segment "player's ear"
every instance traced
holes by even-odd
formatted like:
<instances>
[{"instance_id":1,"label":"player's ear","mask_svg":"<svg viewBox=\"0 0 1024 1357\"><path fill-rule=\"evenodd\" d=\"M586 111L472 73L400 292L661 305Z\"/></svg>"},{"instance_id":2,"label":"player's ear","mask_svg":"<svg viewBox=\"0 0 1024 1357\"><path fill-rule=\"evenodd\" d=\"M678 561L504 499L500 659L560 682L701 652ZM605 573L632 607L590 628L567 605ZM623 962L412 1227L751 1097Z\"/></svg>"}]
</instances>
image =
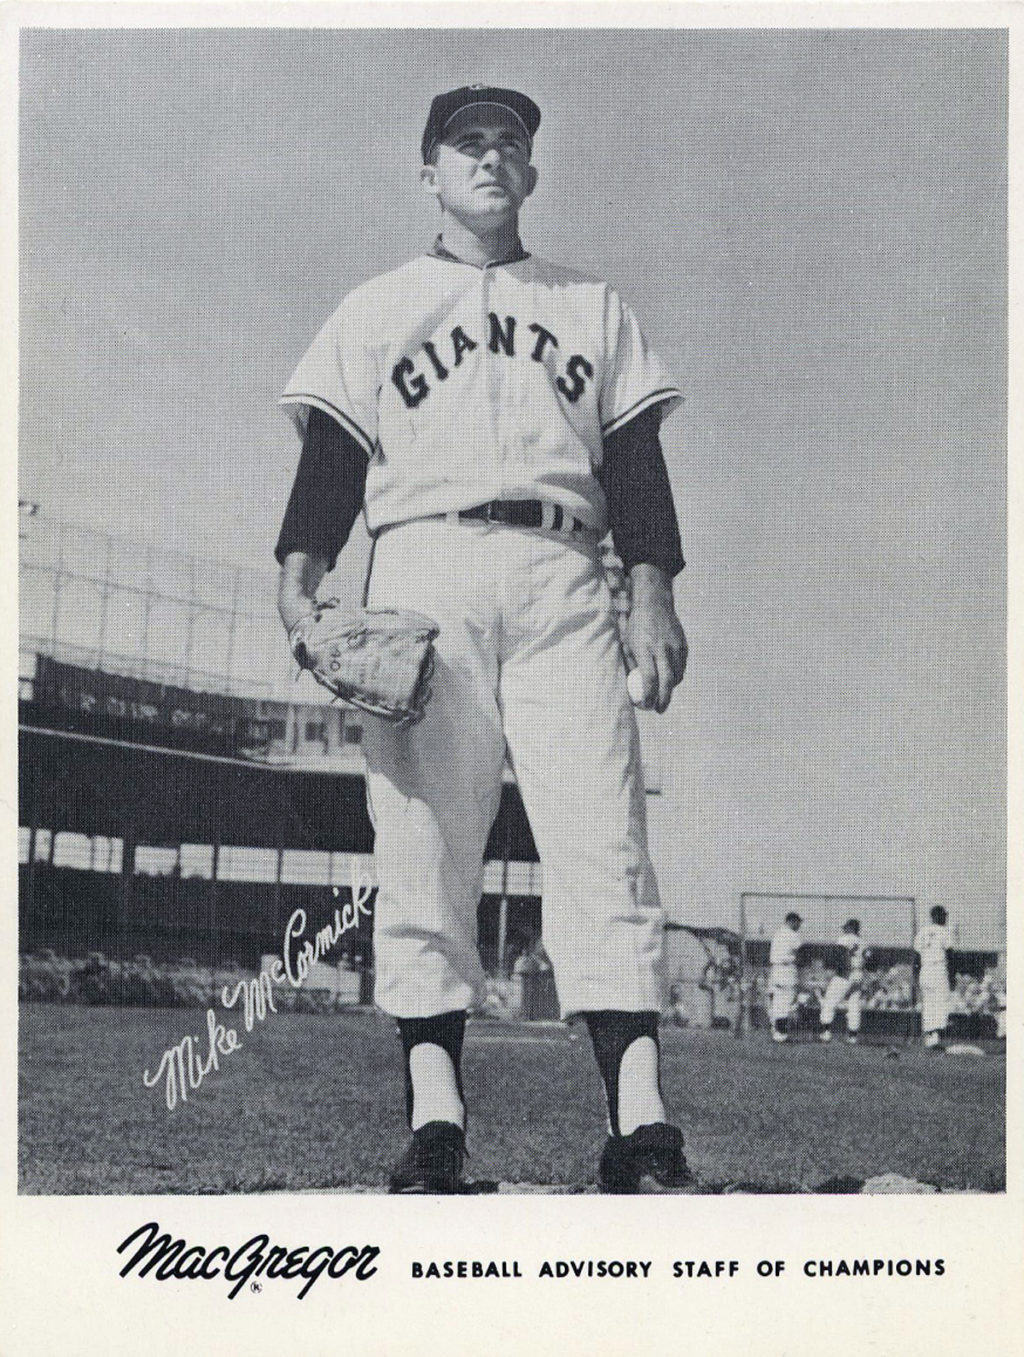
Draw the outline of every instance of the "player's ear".
<instances>
[{"instance_id":1,"label":"player's ear","mask_svg":"<svg viewBox=\"0 0 1024 1357\"><path fill-rule=\"evenodd\" d=\"M527 169L525 189L525 196L529 196L535 191L539 176L537 168L534 165L530 164Z\"/></svg>"},{"instance_id":2,"label":"player's ear","mask_svg":"<svg viewBox=\"0 0 1024 1357\"><path fill-rule=\"evenodd\" d=\"M437 166L429 162L424 164L420 172L420 179L423 189L429 194L436 197L439 191L437 183Z\"/></svg>"}]
</instances>

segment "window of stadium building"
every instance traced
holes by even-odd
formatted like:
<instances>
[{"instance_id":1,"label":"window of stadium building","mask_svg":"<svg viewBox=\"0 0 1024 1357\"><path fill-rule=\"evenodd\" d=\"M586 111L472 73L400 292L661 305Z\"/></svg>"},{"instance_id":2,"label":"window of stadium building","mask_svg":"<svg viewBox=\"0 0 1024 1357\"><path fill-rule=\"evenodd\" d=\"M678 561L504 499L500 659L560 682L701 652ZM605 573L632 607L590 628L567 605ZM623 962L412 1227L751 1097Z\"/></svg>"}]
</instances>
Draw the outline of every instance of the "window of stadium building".
<instances>
[{"instance_id":1,"label":"window of stadium building","mask_svg":"<svg viewBox=\"0 0 1024 1357\"><path fill-rule=\"evenodd\" d=\"M120 873L122 869L123 841L119 838L109 838L102 836L95 836L91 841L91 870L112 873Z\"/></svg>"},{"instance_id":2,"label":"window of stadium building","mask_svg":"<svg viewBox=\"0 0 1024 1357\"><path fill-rule=\"evenodd\" d=\"M55 836L52 861L55 867L71 867L88 869L91 865L92 851L92 843L86 835L63 831Z\"/></svg>"},{"instance_id":3,"label":"window of stadium building","mask_svg":"<svg viewBox=\"0 0 1024 1357\"><path fill-rule=\"evenodd\" d=\"M35 849L34 856L36 862L50 862L53 850L53 835L49 829L39 828L35 834Z\"/></svg>"},{"instance_id":4,"label":"window of stadium building","mask_svg":"<svg viewBox=\"0 0 1024 1357\"><path fill-rule=\"evenodd\" d=\"M372 855L335 852L221 845L217 852L216 879L228 881L273 882L279 878L285 884L350 887L354 879L365 886L375 881ZM35 831L35 862L56 868L114 874L122 872L123 843L122 839L88 835L40 828ZM183 879L209 879L213 876L214 850L213 845L186 843L179 846L137 844L134 859L134 874L148 877L179 876ZM28 866L32 850L32 830L26 826L18 828L19 864ZM490 863L490 880L499 881L494 869L501 865Z\"/></svg>"},{"instance_id":5,"label":"window of stadium building","mask_svg":"<svg viewBox=\"0 0 1024 1357\"><path fill-rule=\"evenodd\" d=\"M178 847L139 845L136 850L135 867L136 874L151 876L173 876L178 870Z\"/></svg>"},{"instance_id":6,"label":"window of stadium building","mask_svg":"<svg viewBox=\"0 0 1024 1357\"><path fill-rule=\"evenodd\" d=\"M277 876L277 853L275 849L222 846L218 855L218 879L260 882L273 882Z\"/></svg>"},{"instance_id":7,"label":"window of stadium building","mask_svg":"<svg viewBox=\"0 0 1024 1357\"><path fill-rule=\"evenodd\" d=\"M331 853L322 851L289 849L282 852L281 881L287 884L328 884L331 879Z\"/></svg>"},{"instance_id":8,"label":"window of stadium building","mask_svg":"<svg viewBox=\"0 0 1024 1357\"><path fill-rule=\"evenodd\" d=\"M212 876L213 860L213 850L212 845L189 844L182 844L180 848L180 873L183 878L201 878L208 879Z\"/></svg>"}]
</instances>

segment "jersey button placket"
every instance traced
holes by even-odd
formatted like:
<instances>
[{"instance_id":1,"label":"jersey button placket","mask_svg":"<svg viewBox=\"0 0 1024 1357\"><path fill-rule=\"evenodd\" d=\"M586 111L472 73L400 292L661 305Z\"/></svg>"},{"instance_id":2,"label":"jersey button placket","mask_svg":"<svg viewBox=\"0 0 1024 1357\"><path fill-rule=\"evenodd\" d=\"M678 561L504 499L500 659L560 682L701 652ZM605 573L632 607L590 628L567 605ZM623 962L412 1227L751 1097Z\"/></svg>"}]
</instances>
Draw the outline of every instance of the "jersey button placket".
<instances>
[{"instance_id":1,"label":"jersey button placket","mask_svg":"<svg viewBox=\"0 0 1024 1357\"><path fill-rule=\"evenodd\" d=\"M492 352L489 316L493 308L491 301L496 264L488 262L480 271L481 303L481 331L484 347L484 367L486 377L484 397L487 403L492 446L487 450L488 462L485 475L489 484L488 498L500 497L504 479L502 471L504 457L503 432L500 414L502 395L502 384L501 354Z\"/></svg>"}]
</instances>

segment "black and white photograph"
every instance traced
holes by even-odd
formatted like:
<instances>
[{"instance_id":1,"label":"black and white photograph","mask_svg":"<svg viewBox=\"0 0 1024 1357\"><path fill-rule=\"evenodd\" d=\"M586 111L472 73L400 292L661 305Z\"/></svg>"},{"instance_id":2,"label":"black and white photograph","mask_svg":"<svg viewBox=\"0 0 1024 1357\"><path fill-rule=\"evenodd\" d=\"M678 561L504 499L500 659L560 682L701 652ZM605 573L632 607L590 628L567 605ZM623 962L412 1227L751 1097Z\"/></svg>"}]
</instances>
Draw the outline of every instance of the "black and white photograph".
<instances>
[{"instance_id":1,"label":"black and white photograph","mask_svg":"<svg viewBox=\"0 0 1024 1357\"><path fill-rule=\"evenodd\" d=\"M827 25L813 6L780 22L629 22L628 8L535 28L499 7L495 19L347 20L343 6L199 21L189 12L50 7L6 25L17 82L17 420L17 876L15 954L18 1211L118 1211L93 1242L116 1294L163 1305L309 1311L334 1304L420 1303L528 1307L542 1280L569 1316L574 1284L640 1316L653 1304L730 1306L729 1278L759 1277L769 1307L800 1277L819 1310L884 1289L876 1321L839 1335L830 1352L961 1353L969 1333L995 1353L1018 1350L990 1312L937 1339L913 1323L884 1331L885 1307L965 1283L937 1236L910 1241L870 1220L1007 1220L1007 808L1009 20L946 8L937 22ZM476 1351L449 1319L426 1342L399 1326L359 1340L365 1352ZM477 1335L504 1351L575 1352L563 1327ZM703 1255L691 1222L742 1222L756 1232ZM856 1210L860 1243L791 1240ZM627 1330L586 1327L591 1353L632 1352ZM12 1353L48 1351L36 1316ZM128 1330L74 1350L127 1353ZM791 1352L782 1330L758 1339L764 1353ZM770 1243L772 1211L790 1242Z\"/></svg>"}]
</instances>

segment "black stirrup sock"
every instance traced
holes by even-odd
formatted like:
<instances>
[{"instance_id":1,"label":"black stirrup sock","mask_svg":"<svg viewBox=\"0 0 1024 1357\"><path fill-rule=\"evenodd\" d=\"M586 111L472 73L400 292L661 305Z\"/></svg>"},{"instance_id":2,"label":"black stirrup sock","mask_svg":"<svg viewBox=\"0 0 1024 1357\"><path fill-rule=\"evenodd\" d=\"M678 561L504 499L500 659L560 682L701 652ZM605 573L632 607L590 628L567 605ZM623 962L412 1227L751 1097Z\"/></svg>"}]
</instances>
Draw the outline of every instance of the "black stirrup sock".
<instances>
[{"instance_id":1,"label":"black stirrup sock","mask_svg":"<svg viewBox=\"0 0 1024 1357\"><path fill-rule=\"evenodd\" d=\"M619 1101L619 1073L624 1054L636 1039L649 1036L661 1053L658 1038L658 1014L654 1011L635 1012L615 1010L586 1011L583 1015L589 1029L596 1059L605 1087L611 1131L616 1137L620 1134L618 1113Z\"/></svg>"},{"instance_id":2,"label":"black stirrup sock","mask_svg":"<svg viewBox=\"0 0 1024 1357\"><path fill-rule=\"evenodd\" d=\"M466 1012L462 1009L426 1018L400 1018L396 1020L403 1049L405 1073L406 1115L411 1126L414 1103L414 1093L410 1067L410 1055L414 1046L424 1043L436 1045L445 1051L452 1062L459 1095L465 1105L461 1073L461 1059L466 1020Z\"/></svg>"}]
</instances>

